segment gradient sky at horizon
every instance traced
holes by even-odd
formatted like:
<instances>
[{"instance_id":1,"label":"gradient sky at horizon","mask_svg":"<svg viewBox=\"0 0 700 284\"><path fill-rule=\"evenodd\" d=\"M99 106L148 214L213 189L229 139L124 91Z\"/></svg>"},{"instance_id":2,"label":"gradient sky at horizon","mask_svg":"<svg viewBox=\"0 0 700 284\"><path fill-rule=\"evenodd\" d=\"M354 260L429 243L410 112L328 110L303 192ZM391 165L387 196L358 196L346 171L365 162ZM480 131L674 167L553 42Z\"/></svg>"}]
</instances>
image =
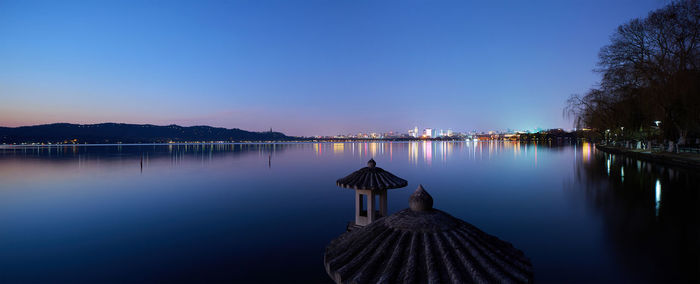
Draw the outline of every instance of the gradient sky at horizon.
<instances>
[{"instance_id":1,"label":"gradient sky at horizon","mask_svg":"<svg viewBox=\"0 0 700 284\"><path fill-rule=\"evenodd\" d=\"M328 135L354 133L361 131L405 131L413 126L463 130L555 128L571 128L571 122L562 117L562 108L569 94L585 92L600 79L594 71L598 49L606 44L617 26L665 5L667 1L653 0L627 1L248 1L0 1L0 126L15 126L59 122L84 123L113 122L194 125L206 125L253 130L275 129L292 135Z\"/></svg>"}]
</instances>

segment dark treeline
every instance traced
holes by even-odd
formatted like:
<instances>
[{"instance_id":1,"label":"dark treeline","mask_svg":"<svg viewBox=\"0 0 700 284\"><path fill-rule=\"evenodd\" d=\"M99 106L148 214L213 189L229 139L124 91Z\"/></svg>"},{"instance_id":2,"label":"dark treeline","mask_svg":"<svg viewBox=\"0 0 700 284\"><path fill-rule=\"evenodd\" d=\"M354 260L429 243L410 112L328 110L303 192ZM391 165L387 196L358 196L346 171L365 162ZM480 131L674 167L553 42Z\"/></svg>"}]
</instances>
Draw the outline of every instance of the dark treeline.
<instances>
[{"instance_id":1,"label":"dark treeline","mask_svg":"<svg viewBox=\"0 0 700 284\"><path fill-rule=\"evenodd\" d=\"M278 132L252 132L234 128L230 129L205 126L198 126L184 127L176 125L165 126L112 123L85 125L62 123L20 127L13 128L0 127L0 143L12 144L17 143L86 143L90 144L113 143L157 143L199 141L275 141L293 140L293 138Z\"/></svg>"},{"instance_id":2,"label":"dark treeline","mask_svg":"<svg viewBox=\"0 0 700 284\"><path fill-rule=\"evenodd\" d=\"M564 110L565 115L573 118L577 128L591 128L598 138L609 141L639 141L643 143L669 141L669 149L673 149L673 144L683 145L700 137L700 32L700 2L696 0L687 0L672 3L658 10L651 12L646 18L636 19L618 27L617 31L611 36L610 43L600 49L597 73L601 73L602 77L600 84L583 95L571 95Z\"/></svg>"},{"instance_id":3,"label":"dark treeline","mask_svg":"<svg viewBox=\"0 0 700 284\"><path fill-rule=\"evenodd\" d=\"M582 138L579 133L575 132L568 132L561 129L550 129L550 130L533 133L527 133L519 134L519 141L551 141L570 140L574 140L577 138Z\"/></svg>"}]
</instances>

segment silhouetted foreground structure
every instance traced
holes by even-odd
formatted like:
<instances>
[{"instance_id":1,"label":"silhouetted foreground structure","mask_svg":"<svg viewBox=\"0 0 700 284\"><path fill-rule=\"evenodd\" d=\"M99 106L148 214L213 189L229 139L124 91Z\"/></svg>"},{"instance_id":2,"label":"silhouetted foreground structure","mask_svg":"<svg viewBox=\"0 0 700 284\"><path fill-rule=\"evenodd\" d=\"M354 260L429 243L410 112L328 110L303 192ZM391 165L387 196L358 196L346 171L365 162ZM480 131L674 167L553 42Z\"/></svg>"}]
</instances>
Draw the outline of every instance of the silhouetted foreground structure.
<instances>
[{"instance_id":1,"label":"silhouetted foreground structure","mask_svg":"<svg viewBox=\"0 0 700 284\"><path fill-rule=\"evenodd\" d=\"M433 199L420 185L409 199L410 209L405 209L385 218L381 218L366 226L343 234L328 245L324 257L324 265L329 276L337 283L529 283L533 281L533 275L531 263L524 253L506 242L485 233L473 226L442 211L432 208Z\"/></svg>"},{"instance_id":2,"label":"silhouetted foreground structure","mask_svg":"<svg viewBox=\"0 0 700 284\"><path fill-rule=\"evenodd\" d=\"M337 180L336 184L341 187L348 188L356 190L355 206L356 210L355 219L354 223L350 223L347 229L349 230L369 224L379 218L387 215L387 189L401 188L407 186L407 181L392 174L376 166L376 162L371 158L365 167L352 173L345 177ZM376 210L378 205L380 210Z\"/></svg>"}]
</instances>

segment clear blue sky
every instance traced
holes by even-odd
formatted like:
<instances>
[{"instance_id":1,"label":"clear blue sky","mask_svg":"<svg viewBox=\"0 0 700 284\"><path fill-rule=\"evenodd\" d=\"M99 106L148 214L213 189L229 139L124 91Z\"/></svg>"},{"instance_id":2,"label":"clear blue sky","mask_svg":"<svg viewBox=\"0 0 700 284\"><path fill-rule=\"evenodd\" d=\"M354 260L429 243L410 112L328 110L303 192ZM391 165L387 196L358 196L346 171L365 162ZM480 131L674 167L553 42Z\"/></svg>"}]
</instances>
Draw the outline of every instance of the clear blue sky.
<instances>
[{"instance_id":1,"label":"clear blue sky","mask_svg":"<svg viewBox=\"0 0 700 284\"><path fill-rule=\"evenodd\" d=\"M256 130L274 129L293 135L328 135L361 131L406 130L415 126L460 130L517 129L571 127L570 123L560 113L569 94L585 92L600 79L594 72L597 54L617 26L662 6L668 1L655 0L615 1L358 1L54 1L0 0L0 126L13 126L57 122L89 123L112 122L222 126Z\"/></svg>"}]
</instances>

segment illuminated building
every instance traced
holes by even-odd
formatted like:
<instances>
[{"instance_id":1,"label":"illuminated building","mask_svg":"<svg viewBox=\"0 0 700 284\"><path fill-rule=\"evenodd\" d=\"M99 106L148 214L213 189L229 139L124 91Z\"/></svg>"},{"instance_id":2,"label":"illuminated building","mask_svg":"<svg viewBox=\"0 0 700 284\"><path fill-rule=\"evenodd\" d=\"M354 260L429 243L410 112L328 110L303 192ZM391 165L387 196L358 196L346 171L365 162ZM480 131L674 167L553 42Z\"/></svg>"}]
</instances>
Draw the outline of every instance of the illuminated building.
<instances>
[{"instance_id":1,"label":"illuminated building","mask_svg":"<svg viewBox=\"0 0 700 284\"><path fill-rule=\"evenodd\" d=\"M424 132L423 135L428 138L432 138L434 133L433 134L433 129L431 128L427 128L423 130L425 131Z\"/></svg>"},{"instance_id":2,"label":"illuminated building","mask_svg":"<svg viewBox=\"0 0 700 284\"><path fill-rule=\"evenodd\" d=\"M418 128L417 126L412 129L408 130L408 134L410 137L414 137L414 138L418 137L419 133L418 132Z\"/></svg>"}]
</instances>

